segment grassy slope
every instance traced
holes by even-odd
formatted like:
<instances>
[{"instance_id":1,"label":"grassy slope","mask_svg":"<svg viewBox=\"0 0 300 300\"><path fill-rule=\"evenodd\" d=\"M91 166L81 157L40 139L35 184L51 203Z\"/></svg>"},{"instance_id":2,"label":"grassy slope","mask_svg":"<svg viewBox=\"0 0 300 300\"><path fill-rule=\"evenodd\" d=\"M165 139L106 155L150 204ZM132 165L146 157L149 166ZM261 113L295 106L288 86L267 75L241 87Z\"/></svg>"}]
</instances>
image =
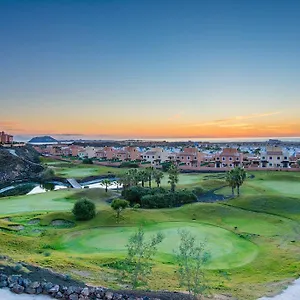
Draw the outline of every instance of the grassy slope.
<instances>
[{"instance_id":1,"label":"grassy slope","mask_svg":"<svg viewBox=\"0 0 300 300\"><path fill-rule=\"evenodd\" d=\"M104 238L106 248L111 247L111 240L104 234L114 229L115 241L123 237L122 232L128 234L132 230L126 226L136 226L143 223L148 232L155 228L162 230L171 229L170 238L176 242L174 237L180 221L183 227L192 224L197 232L205 232L206 224L214 225L214 230L210 234L217 241L210 244L215 252L224 244L224 248L229 249L225 244L231 242L229 237L233 236L247 245L253 243L257 244L258 252L251 263L227 270L230 276L230 281L225 281L217 275L217 271L213 270L208 271L208 276L212 281L212 286L215 291L234 294L240 299L254 299L267 292L281 287L274 285L275 281L283 281L297 276L300 268L299 258L299 236L300 200L296 195L300 180L298 173L277 173L255 172L255 179L249 179L242 189L242 196L226 203L203 204L199 203L174 209L154 210L141 210L135 211L130 209L124 212L122 221L117 225L113 213L105 201L98 196L96 190L80 191L86 196L95 200L100 210L95 219L87 222L77 222L76 227L59 229L48 226L53 219L66 219L75 221L69 212L38 213L25 216L12 218L12 222L27 224L28 218L42 218L42 225L35 225L31 228L46 230L43 236L37 239L31 234L29 229L22 233L30 236L24 236L20 233L9 234L5 233L0 234L0 242L4 253L10 254L16 259L23 259L59 270L70 273L76 277L77 271L82 269L88 272L89 281L115 287L119 281L116 276L120 271L110 268L107 264L120 258L120 254L107 252L84 254L84 248L88 251L92 248L102 246L101 239ZM173 262L169 255L161 254L154 268L154 274L150 280L150 287L156 289L178 289L178 285ZM204 175L181 175L182 183L185 187L193 187L203 180L208 185L215 181L221 182L220 179L211 178L204 180ZM83 196L70 194L63 196L65 203L71 204L74 200ZM227 262L230 267L242 258L243 254L238 252L241 247L237 247L237 251L235 261ZM0 200L0 212L8 205L8 201L20 201L11 199ZM51 200L45 194L39 197L39 201L48 205ZM75 235L75 239L68 245L62 243ZM284 182L291 184L288 190L284 189ZM230 193L229 188L224 188L221 192ZM278 189L278 182L282 183L280 193ZM87 235L82 235L83 230L95 228L89 231L84 231ZM25 210L19 206L20 212ZM30 200L22 199L24 203ZM54 204L61 202L53 200ZM68 247L67 253L63 247ZM263 188L261 182L265 182Z\"/></svg>"}]
</instances>

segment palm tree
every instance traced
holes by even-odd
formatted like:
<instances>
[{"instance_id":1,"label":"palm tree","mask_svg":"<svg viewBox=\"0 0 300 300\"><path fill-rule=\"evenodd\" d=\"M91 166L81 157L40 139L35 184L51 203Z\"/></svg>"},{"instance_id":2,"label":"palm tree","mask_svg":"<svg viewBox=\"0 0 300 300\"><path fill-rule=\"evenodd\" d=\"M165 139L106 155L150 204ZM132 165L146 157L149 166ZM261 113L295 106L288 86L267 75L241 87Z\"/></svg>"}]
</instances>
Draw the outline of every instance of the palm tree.
<instances>
[{"instance_id":1,"label":"palm tree","mask_svg":"<svg viewBox=\"0 0 300 300\"><path fill-rule=\"evenodd\" d=\"M126 188L130 187L131 183L131 178L129 174L128 173L127 171L126 173L125 173L121 175L120 176L118 180L118 182L122 185L123 189L124 192L126 189Z\"/></svg>"},{"instance_id":2,"label":"palm tree","mask_svg":"<svg viewBox=\"0 0 300 300\"><path fill-rule=\"evenodd\" d=\"M151 186L153 173L154 173L154 169L151 165L150 167L147 167L146 170L148 176L148 180L149 188L153 187Z\"/></svg>"},{"instance_id":3,"label":"palm tree","mask_svg":"<svg viewBox=\"0 0 300 300\"><path fill-rule=\"evenodd\" d=\"M236 182L237 191L238 197L240 194L240 188L245 180L246 178L246 171L243 169L245 168L237 167L233 170L235 170L236 174L237 181Z\"/></svg>"},{"instance_id":4,"label":"palm tree","mask_svg":"<svg viewBox=\"0 0 300 300\"><path fill-rule=\"evenodd\" d=\"M168 171L169 177L168 183L171 185L171 192L175 192L176 185L178 182L178 177L179 171L177 166L173 164L169 167Z\"/></svg>"},{"instance_id":5,"label":"palm tree","mask_svg":"<svg viewBox=\"0 0 300 300\"><path fill-rule=\"evenodd\" d=\"M154 170L154 172L153 176L155 181L157 185L157 187L160 187L161 181L164 176L164 173L162 171L158 170Z\"/></svg>"},{"instance_id":6,"label":"palm tree","mask_svg":"<svg viewBox=\"0 0 300 300\"><path fill-rule=\"evenodd\" d=\"M145 183L146 180L147 182L149 175L148 177L148 173L147 170L140 170L138 174L139 176L140 182L141 180L142 187L144 187Z\"/></svg>"},{"instance_id":7,"label":"palm tree","mask_svg":"<svg viewBox=\"0 0 300 300\"><path fill-rule=\"evenodd\" d=\"M105 185L105 191L108 192L108 186L112 185L111 184L111 181L108 179L106 179L102 181L103 182L101 183Z\"/></svg>"},{"instance_id":8,"label":"palm tree","mask_svg":"<svg viewBox=\"0 0 300 300\"><path fill-rule=\"evenodd\" d=\"M226 176L226 180L231 188L232 188L232 196L234 196L234 189L237 188L237 193L239 197L240 193L240 188L246 178L246 173L244 169L244 168L239 167L235 167L235 168L229 171Z\"/></svg>"},{"instance_id":9,"label":"palm tree","mask_svg":"<svg viewBox=\"0 0 300 300\"><path fill-rule=\"evenodd\" d=\"M132 185L137 186L139 181L140 181L140 178L138 170L134 168L135 169L131 169L126 173L128 176L130 181L130 185Z\"/></svg>"},{"instance_id":10,"label":"palm tree","mask_svg":"<svg viewBox=\"0 0 300 300\"><path fill-rule=\"evenodd\" d=\"M234 169L233 169L229 171L228 171L226 175L226 180L228 184L232 189L232 197L234 197L234 190L236 187L236 182Z\"/></svg>"}]
</instances>

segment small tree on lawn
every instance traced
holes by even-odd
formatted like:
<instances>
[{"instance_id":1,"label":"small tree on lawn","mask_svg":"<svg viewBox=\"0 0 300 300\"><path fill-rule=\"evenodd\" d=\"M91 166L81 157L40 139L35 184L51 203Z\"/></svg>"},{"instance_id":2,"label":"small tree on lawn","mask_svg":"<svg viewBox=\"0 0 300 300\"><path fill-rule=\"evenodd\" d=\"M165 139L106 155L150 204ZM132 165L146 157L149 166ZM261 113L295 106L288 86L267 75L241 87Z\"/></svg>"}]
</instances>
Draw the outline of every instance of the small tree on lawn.
<instances>
[{"instance_id":1,"label":"small tree on lawn","mask_svg":"<svg viewBox=\"0 0 300 300\"><path fill-rule=\"evenodd\" d=\"M127 257L125 261L125 268L129 276L132 285L134 289L137 288L140 283L147 283L147 276L151 275L152 269L152 260L155 255L157 251L157 246L162 242L164 238L163 234L158 233L154 236L148 241L146 241L144 232L142 228L140 227L137 232L132 235L129 239L127 246Z\"/></svg>"},{"instance_id":2,"label":"small tree on lawn","mask_svg":"<svg viewBox=\"0 0 300 300\"><path fill-rule=\"evenodd\" d=\"M82 200L77 201L74 205L72 212L77 220L89 220L95 217L96 213L96 207L94 203L86 199L82 199Z\"/></svg>"},{"instance_id":3,"label":"small tree on lawn","mask_svg":"<svg viewBox=\"0 0 300 300\"><path fill-rule=\"evenodd\" d=\"M105 186L105 191L108 192L108 188L111 184L111 181L108 179L106 179L102 181L102 184L106 185Z\"/></svg>"},{"instance_id":4,"label":"small tree on lawn","mask_svg":"<svg viewBox=\"0 0 300 300\"><path fill-rule=\"evenodd\" d=\"M180 242L179 249L175 252L178 265L178 270L179 282L181 287L185 287L188 291L191 297L196 298L204 294L208 287L208 285L205 279L204 267L210 256L208 252L205 251L205 243L201 243L197 244L195 237L187 230L179 230Z\"/></svg>"},{"instance_id":5,"label":"small tree on lawn","mask_svg":"<svg viewBox=\"0 0 300 300\"><path fill-rule=\"evenodd\" d=\"M117 215L116 214L117 220L119 222L121 212L129 206L129 202L127 200L119 199L114 199L111 204L112 209L115 210Z\"/></svg>"}]
</instances>

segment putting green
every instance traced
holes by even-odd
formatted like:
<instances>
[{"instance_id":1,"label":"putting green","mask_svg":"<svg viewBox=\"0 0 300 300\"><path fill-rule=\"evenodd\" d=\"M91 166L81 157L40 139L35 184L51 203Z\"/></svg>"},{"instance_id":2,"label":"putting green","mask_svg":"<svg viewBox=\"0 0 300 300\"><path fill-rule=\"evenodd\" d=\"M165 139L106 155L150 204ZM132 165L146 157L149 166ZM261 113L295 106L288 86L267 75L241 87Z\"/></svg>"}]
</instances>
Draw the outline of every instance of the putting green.
<instances>
[{"instance_id":1,"label":"putting green","mask_svg":"<svg viewBox=\"0 0 300 300\"><path fill-rule=\"evenodd\" d=\"M207 251L210 252L211 258L207 268L232 268L241 266L250 263L256 257L258 250L256 245L242 238L227 230L218 227L205 224L181 222L168 222L149 226L144 229L146 238L152 237L155 233L160 232L164 234L165 238L158 248L158 255L157 259L165 261L165 260L172 261L174 253L174 249L177 249L180 241L178 231L183 229L187 230L197 237L198 242L202 242L206 241L207 247ZM106 227L76 232L67 235L62 238L61 248L65 251L74 253L89 254L93 253L104 254L124 254L129 237L136 231L136 227Z\"/></svg>"}]
</instances>

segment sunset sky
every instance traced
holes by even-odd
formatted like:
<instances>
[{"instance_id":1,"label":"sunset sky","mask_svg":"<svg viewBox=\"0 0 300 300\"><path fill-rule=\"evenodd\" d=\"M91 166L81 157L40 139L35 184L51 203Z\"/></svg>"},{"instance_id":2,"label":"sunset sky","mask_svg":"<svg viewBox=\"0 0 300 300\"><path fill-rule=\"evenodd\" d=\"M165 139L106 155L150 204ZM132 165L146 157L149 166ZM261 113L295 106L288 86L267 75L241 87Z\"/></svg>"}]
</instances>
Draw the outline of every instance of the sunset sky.
<instances>
[{"instance_id":1,"label":"sunset sky","mask_svg":"<svg viewBox=\"0 0 300 300\"><path fill-rule=\"evenodd\" d=\"M130 0L66 1L0 1L0 129L19 136L47 135L110 138L185 138L282 137L300 137L300 1L296 0L205 0Z\"/></svg>"}]
</instances>

